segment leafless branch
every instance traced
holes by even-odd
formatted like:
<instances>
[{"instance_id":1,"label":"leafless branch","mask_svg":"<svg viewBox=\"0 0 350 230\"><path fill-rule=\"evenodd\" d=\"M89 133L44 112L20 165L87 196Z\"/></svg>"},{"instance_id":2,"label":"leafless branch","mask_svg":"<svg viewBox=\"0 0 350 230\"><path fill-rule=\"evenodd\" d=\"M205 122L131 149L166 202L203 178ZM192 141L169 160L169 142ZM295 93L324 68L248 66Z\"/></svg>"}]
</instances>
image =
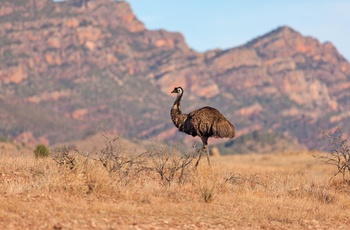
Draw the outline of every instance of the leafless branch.
<instances>
[{"instance_id":1,"label":"leafless branch","mask_svg":"<svg viewBox=\"0 0 350 230\"><path fill-rule=\"evenodd\" d=\"M179 152L178 151L175 145L158 144L150 147L148 151L148 156L150 160L150 169L158 174L163 184L167 186L170 186L172 182L177 181L177 183L182 184L185 180L187 175L192 171L190 166L194 159L195 159L196 155L192 153L188 153L184 154Z\"/></svg>"},{"instance_id":2,"label":"leafless branch","mask_svg":"<svg viewBox=\"0 0 350 230\"><path fill-rule=\"evenodd\" d=\"M342 174L344 180L345 178L346 172L350 173L350 147L347 141L344 137L343 133L340 127L336 127L334 130L326 131L321 131L321 137L317 141L326 141L330 146L330 151L327 153L314 153L313 156L318 159L323 160L326 164L333 165L337 167L337 171L332 177L332 178L338 175L338 174Z\"/></svg>"}]
</instances>

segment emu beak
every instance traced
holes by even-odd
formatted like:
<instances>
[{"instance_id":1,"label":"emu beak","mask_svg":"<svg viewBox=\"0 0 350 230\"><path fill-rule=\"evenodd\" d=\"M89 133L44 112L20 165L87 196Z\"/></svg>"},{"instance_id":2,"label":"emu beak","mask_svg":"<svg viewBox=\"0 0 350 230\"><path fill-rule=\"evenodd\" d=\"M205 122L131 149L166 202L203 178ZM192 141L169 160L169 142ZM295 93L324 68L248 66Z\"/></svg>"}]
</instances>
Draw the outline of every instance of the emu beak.
<instances>
[{"instance_id":1,"label":"emu beak","mask_svg":"<svg viewBox=\"0 0 350 230\"><path fill-rule=\"evenodd\" d=\"M175 87L174 90L170 93L177 93L177 91Z\"/></svg>"}]
</instances>

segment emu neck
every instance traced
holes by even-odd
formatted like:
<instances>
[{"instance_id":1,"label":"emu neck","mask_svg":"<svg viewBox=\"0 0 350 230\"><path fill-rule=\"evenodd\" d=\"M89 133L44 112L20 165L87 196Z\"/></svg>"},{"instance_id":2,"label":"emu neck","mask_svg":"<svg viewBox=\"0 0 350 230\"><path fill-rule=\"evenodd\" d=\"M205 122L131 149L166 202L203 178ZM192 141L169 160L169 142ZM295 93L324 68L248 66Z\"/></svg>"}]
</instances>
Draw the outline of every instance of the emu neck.
<instances>
[{"instance_id":1,"label":"emu neck","mask_svg":"<svg viewBox=\"0 0 350 230\"><path fill-rule=\"evenodd\" d=\"M180 109L180 104L182 96L182 94L178 94L180 95L177 95L177 97L173 105L172 110L175 110L181 113L182 113Z\"/></svg>"},{"instance_id":2,"label":"emu neck","mask_svg":"<svg viewBox=\"0 0 350 230\"><path fill-rule=\"evenodd\" d=\"M182 96L182 94L179 94L176 99L171 109L171 117L174 124L177 128L181 128L179 127L183 126L184 122L186 119L187 115L182 113L182 111L180 109L180 104Z\"/></svg>"}]
</instances>

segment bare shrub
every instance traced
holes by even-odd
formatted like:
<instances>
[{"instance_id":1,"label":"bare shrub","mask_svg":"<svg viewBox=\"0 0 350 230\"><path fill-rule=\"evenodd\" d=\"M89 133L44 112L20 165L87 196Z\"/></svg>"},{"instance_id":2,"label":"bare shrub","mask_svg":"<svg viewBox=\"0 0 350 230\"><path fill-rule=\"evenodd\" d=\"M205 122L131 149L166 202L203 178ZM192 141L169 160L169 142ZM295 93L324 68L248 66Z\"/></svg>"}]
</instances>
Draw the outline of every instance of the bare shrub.
<instances>
[{"instance_id":1,"label":"bare shrub","mask_svg":"<svg viewBox=\"0 0 350 230\"><path fill-rule=\"evenodd\" d=\"M86 181L86 177L87 171L84 162L86 162L87 158L82 158L81 155L75 145L64 145L55 147L52 151L51 158L55 163L59 167L52 167L58 170L50 170L51 176L55 178L55 182L49 183L50 190L58 190L63 189L63 191L77 192L75 191L83 192L87 191Z\"/></svg>"},{"instance_id":2,"label":"bare shrub","mask_svg":"<svg viewBox=\"0 0 350 230\"><path fill-rule=\"evenodd\" d=\"M78 152L77 148L73 145L62 145L64 146L59 146L54 148L52 152L52 156L51 157L58 165L67 166L71 169L74 169L76 165L77 162L76 159Z\"/></svg>"},{"instance_id":3,"label":"bare shrub","mask_svg":"<svg viewBox=\"0 0 350 230\"><path fill-rule=\"evenodd\" d=\"M170 186L174 182L181 184L185 182L189 175L193 172L194 168L190 166L196 156L196 152L182 153L178 152L178 145L169 143L167 144L154 144L149 147L148 152L148 156L150 161L149 168L160 176L160 179L165 186Z\"/></svg>"},{"instance_id":4,"label":"bare shrub","mask_svg":"<svg viewBox=\"0 0 350 230\"><path fill-rule=\"evenodd\" d=\"M119 143L119 137L114 136L110 136L106 134L104 134L106 141L104 148L100 149L98 156L99 160L111 176L116 175L117 177L118 183L123 183L124 185L128 184L131 180L135 179L138 174L142 171L146 169L144 166L145 162L145 157L144 157L146 153L138 154L133 154L129 152L123 145Z\"/></svg>"},{"instance_id":5,"label":"bare shrub","mask_svg":"<svg viewBox=\"0 0 350 230\"><path fill-rule=\"evenodd\" d=\"M321 137L317 141L326 141L330 146L330 150L326 154L322 153L314 153L313 156L318 159L323 160L326 164L333 165L337 168L337 172L332 176L332 178L338 175L338 174L342 174L344 180L347 173L350 174L350 148L346 138L344 138L341 128L339 126L333 130L329 131L321 131Z\"/></svg>"}]
</instances>

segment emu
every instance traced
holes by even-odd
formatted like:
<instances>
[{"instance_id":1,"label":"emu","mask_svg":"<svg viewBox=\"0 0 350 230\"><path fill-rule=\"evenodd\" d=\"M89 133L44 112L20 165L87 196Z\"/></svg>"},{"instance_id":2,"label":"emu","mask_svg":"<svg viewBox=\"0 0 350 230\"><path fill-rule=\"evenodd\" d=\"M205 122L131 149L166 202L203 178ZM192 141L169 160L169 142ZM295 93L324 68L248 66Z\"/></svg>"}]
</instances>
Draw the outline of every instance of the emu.
<instances>
[{"instance_id":1,"label":"emu","mask_svg":"<svg viewBox=\"0 0 350 230\"><path fill-rule=\"evenodd\" d=\"M208 137L225 138L231 138L235 137L235 128L217 109L210 107L204 107L197 110L193 111L188 114L183 114L180 109L180 105L181 99L183 95L184 90L180 87L175 87L171 93L177 93L177 97L171 109L171 118L174 124L178 129L178 130L194 137L199 136L203 144L202 148L199 151L199 156L197 161L194 167L197 167L202 156L202 152L206 150L207 154L207 159L210 167L210 162L208 144Z\"/></svg>"}]
</instances>

